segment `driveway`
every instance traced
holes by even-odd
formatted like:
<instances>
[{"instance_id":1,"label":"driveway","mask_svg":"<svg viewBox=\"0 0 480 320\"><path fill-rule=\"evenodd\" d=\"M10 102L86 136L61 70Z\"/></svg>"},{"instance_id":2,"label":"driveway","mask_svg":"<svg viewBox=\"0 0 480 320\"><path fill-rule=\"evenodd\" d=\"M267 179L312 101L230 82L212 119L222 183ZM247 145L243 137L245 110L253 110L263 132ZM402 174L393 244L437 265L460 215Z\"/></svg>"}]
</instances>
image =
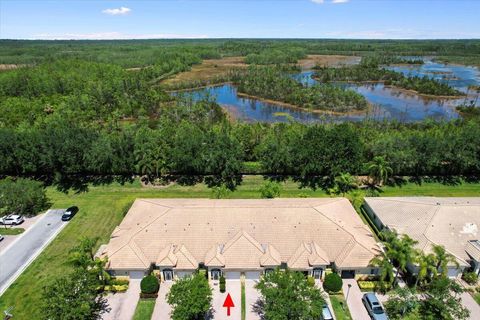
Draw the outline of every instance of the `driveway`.
<instances>
[{"instance_id":1,"label":"driveway","mask_svg":"<svg viewBox=\"0 0 480 320\"><path fill-rule=\"evenodd\" d=\"M170 315L171 309L170 305L166 302L166 296L170 290L171 286L173 285L173 281L169 281L165 282L161 282L160 287L153 314L151 319L153 320L170 319Z\"/></svg>"},{"instance_id":2,"label":"driveway","mask_svg":"<svg viewBox=\"0 0 480 320\"><path fill-rule=\"evenodd\" d=\"M212 305L214 312L213 319L218 320L226 320L241 319L241 284L240 280L232 280L226 279L226 293L220 293L219 288L218 281L216 285L211 284L213 289ZM223 308L223 304L228 293L230 293L232 299L235 306L231 310L231 314L229 318L227 315L227 308Z\"/></svg>"},{"instance_id":3,"label":"driveway","mask_svg":"<svg viewBox=\"0 0 480 320\"><path fill-rule=\"evenodd\" d=\"M365 307L362 302L362 298L363 294L360 289L355 279L343 279L343 283L342 290L348 306L351 315L354 320L371 320L367 312ZM346 296L348 291L348 286L350 283L351 287L349 291L348 300Z\"/></svg>"},{"instance_id":4,"label":"driveway","mask_svg":"<svg viewBox=\"0 0 480 320\"><path fill-rule=\"evenodd\" d=\"M473 298L468 292L463 292L461 296L462 301L462 305L470 311L470 315L469 319L480 319L480 307Z\"/></svg>"},{"instance_id":5,"label":"driveway","mask_svg":"<svg viewBox=\"0 0 480 320\"><path fill-rule=\"evenodd\" d=\"M42 217L38 218L32 226L15 240L8 245L0 254L0 295L2 295L5 291L15 280L30 264L56 236L65 226L67 223L61 221L61 216L65 210L48 210Z\"/></svg>"},{"instance_id":6,"label":"driveway","mask_svg":"<svg viewBox=\"0 0 480 320\"><path fill-rule=\"evenodd\" d=\"M129 287L127 291L123 293L108 294L106 297L109 307L110 311L107 313L102 315L102 319L107 320L130 320L133 318L137 304L139 300L140 290L140 283L141 279L130 279Z\"/></svg>"},{"instance_id":7,"label":"driveway","mask_svg":"<svg viewBox=\"0 0 480 320\"><path fill-rule=\"evenodd\" d=\"M255 286L258 281L249 279L245 279L246 309L246 319L251 320L260 320L260 316L253 309L253 307L256 303L260 296L259 292L255 289Z\"/></svg>"}]
</instances>

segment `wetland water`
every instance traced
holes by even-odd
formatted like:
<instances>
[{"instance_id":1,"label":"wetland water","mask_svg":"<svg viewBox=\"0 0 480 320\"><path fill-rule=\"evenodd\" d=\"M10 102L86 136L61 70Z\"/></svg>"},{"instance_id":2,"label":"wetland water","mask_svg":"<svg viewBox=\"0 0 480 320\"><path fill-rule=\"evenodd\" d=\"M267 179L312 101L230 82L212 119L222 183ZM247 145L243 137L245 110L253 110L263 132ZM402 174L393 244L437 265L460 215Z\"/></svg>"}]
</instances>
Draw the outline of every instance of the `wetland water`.
<instances>
[{"instance_id":1,"label":"wetland water","mask_svg":"<svg viewBox=\"0 0 480 320\"><path fill-rule=\"evenodd\" d=\"M382 84L337 84L350 88L363 95L373 107L364 114L346 114L336 115L310 112L250 98L238 97L235 86L227 84L219 86L204 88L188 92L195 100L208 95L215 97L217 102L237 119L252 122L256 121L273 122L287 121L291 119L302 122L335 121L359 121L363 119L386 120L396 120L404 122L414 122L429 118L437 120L446 120L458 118L459 116L454 107L466 101L465 97L458 99L449 99L429 98L396 88L386 87ZM447 83L466 93L469 85L480 85L480 72L477 68L457 65L447 65L426 60L425 64L420 66L393 66L388 68L407 75L418 76L428 76ZM312 85L317 82L311 78L313 71L305 71L293 76L299 81L307 85ZM470 93L467 99L472 100L476 98ZM476 104L480 104L480 99Z\"/></svg>"}]
</instances>

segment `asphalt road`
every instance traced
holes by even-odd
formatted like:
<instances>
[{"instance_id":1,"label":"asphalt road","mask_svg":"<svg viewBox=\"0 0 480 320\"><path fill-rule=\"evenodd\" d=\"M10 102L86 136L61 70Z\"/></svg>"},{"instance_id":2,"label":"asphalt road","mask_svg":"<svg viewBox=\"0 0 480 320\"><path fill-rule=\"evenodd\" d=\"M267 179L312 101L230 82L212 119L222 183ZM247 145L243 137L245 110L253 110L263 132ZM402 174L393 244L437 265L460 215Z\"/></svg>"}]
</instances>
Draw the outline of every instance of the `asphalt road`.
<instances>
[{"instance_id":1,"label":"asphalt road","mask_svg":"<svg viewBox=\"0 0 480 320\"><path fill-rule=\"evenodd\" d=\"M61 221L61 216L65 210L50 210L32 226L18 239L14 242L0 254L0 296L14 281L57 235L67 223Z\"/></svg>"}]
</instances>

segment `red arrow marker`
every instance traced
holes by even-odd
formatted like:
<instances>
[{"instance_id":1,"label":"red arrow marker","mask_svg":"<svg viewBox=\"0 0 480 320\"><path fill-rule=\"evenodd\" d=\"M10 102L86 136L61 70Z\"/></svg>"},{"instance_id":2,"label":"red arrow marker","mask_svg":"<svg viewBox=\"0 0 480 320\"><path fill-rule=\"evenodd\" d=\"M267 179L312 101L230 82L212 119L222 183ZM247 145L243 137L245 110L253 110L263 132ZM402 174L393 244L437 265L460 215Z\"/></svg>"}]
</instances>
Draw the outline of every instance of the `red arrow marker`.
<instances>
[{"instance_id":1,"label":"red arrow marker","mask_svg":"<svg viewBox=\"0 0 480 320\"><path fill-rule=\"evenodd\" d=\"M224 303L223 306L227 308L227 316L230 316L230 309L231 307L235 307L235 306L231 297L229 293L228 293Z\"/></svg>"}]
</instances>

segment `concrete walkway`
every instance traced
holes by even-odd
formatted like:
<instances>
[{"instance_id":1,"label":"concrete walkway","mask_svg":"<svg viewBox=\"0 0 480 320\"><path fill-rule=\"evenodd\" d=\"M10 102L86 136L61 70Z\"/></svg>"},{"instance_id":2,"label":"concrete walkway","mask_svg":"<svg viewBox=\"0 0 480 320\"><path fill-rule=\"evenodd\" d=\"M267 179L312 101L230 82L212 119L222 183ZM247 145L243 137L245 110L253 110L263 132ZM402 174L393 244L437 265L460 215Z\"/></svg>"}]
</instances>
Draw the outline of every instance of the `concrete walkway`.
<instances>
[{"instance_id":1,"label":"concrete walkway","mask_svg":"<svg viewBox=\"0 0 480 320\"><path fill-rule=\"evenodd\" d=\"M36 258L44 249L58 234L68 223L60 221L64 210L49 210L42 217L37 219L31 227L27 230L18 238L9 244L0 254L0 297L18 277ZM22 225L17 226L22 228Z\"/></svg>"},{"instance_id":2,"label":"concrete walkway","mask_svg":"<svg viewBox=\"0 0 480 320\"><path fill-rule=\"evenodd\" d=\"M463 292L461 296L462 301L462 305L467 308L470 312L470 317L468 318L472 320L476 320L480 319L480 307L470 294L467 292Z\"/></svg>"},{"instance_id":3,"label":"concrete walkway","mask_svg":"<svg viewBox=\"0 0 480 320\"><path fill-rule=\"evenodd\" d=\"M160 284L160 288L156 302L153 314L151 319L154 320L165 320L170 319L171 308L169 304L168 304L166 300L166 296L170 290L170 289L173 284L172 280L167 282L163 282Z\"/></svg>"},{"instance_id":4,"label":"concrete walkway","mask_svg":"<svg viewBox=\"0 0 480 320\"><path fill-rule=\"evenodd\" d=\"M103 314L102 319L105 320L130 320L133 318L137 304L139 300L140 290L140 283L141 279L130 279L129 287L127 291L123 293L110 294L106 297L109 305L110 311L109 313Z\"/></svg>"},{"instance_id":5,"label":"concrete walkway","mask_svg":"<svg viewBox=\"0 0 480 320\"><path fill-rule=\"evenodd\" d=\"M343 279L343 284L342 288L344 296L346 300L349 310L353 320L371 320L367 312L365 307L362 302L362 298L364 293L362 293L355 279ZM350 283L351 287L348 293L348 286ZM347 298L347 292L348 294L348 299Z\"/></svg>"},{"instance_id":6,"label":"concrete walkway","mask_svg":"<svg viewBox=\"0 0 480 320\"><path fill-rule=\"evenodd\" d=\"M246 319L251 320L260 320L260 317L257 312L255 312L253 308L256 303L260 297L260 295L255 286L258 281L258 280L245 279L245 295L246 305L245 303L246 309Z\"/></svg>"}]
</instances>

